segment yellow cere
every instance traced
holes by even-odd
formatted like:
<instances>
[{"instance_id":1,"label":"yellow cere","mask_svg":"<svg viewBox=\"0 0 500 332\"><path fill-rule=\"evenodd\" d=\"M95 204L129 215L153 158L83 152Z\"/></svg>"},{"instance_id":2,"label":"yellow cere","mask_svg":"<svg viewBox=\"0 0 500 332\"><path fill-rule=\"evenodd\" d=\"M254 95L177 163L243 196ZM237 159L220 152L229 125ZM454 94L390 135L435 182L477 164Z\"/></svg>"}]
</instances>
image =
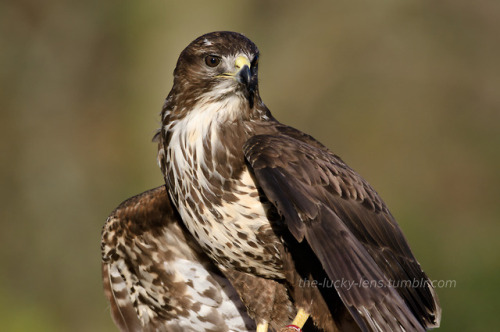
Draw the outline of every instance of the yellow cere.
<instances>
[{"instance_id":1,"label":"yellow cere","mask_svg":"<svg viewBox=\"0 0 500 332\"><path fill-rule=\"evenodd\" d=\"M235 61L235 67L238 69L240 69L243 68L246 64L249 68L251 66L250 63L250 61L246 58L248 57L243 56L239 56Z\"/></svg>"}]
</instances>

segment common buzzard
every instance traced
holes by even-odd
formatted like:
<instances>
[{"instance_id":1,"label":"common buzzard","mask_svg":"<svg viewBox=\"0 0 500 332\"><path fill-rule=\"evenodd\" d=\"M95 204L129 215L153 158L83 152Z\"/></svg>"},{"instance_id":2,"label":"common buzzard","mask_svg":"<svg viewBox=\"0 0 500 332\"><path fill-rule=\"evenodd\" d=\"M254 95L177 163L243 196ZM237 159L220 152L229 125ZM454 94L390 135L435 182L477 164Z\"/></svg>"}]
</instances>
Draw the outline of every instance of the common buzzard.
<instances>
[{"instance_id":1,"label":"common buzzard","mask_svg":"<svg viewBox=\"0 0 500 332\"><path fill-rule=\"evenodd\" d=\"M382 331L421 331L439 326L440 308L435 292L410 249L402 232L385 204L373 188L358 174L328 149L312 137L277 121L261 100L258 87L258 68L259 52L254 43L241 34L232 32L213 32L197 38L181 52L174 73L174 83L163 107L159 143L158 160L164 175L170 197L187 229L206 254L211 258L222 272L234 270L269 281L277 281L287 287L301 318L310 315L317 327L329 331L343 330ZM260 328L269 323L263 311L254 315ZM252 294L257 298L263 294Z\"/></svg>"}]
</instances>

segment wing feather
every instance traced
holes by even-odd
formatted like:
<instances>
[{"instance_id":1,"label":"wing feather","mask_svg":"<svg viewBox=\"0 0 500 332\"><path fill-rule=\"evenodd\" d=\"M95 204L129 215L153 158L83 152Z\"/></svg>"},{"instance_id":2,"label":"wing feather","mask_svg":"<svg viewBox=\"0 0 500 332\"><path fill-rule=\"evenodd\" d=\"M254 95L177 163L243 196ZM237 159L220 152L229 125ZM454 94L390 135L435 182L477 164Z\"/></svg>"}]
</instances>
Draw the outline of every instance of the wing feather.
<instances>
[{"instance_id":1,"label":"wing feather","mask_svg":"<svg viewBox=\"0 0 500 332\"><path fill-rule=\"evenodd\" d=\"M141 331L141 325L136 312L128 296L129 296L126 288L126 284L119 274L113 273L110 270L111 266L109 264L102 262L102 268L103 284L106 297L110 303L111 312L113 320L120 330L128 332Z\"/></svg>"},{"instance_id":2,"label":"wing feather","mask_svg":"<svg viewBox=\"0 0 500 332\"><path fill-rule=\"evenodd\" d=\"M311 138L287 129L286 134L253 136L244 146L244 153L262 190L284 218L290 231L299 243L305 239L320 261L325 271L332 280L358 282L357 287L336 287L337 292L362 330L420 331L439 325L440 309L433 288L428 284L421 284L417 287L393 287L392 282L411 280L429 280L412 253L402 232L382 200L369 184L340 159ZM364 287L362 283L373 286Z\"/></svg>"},{"instance_id":3,"label":"wing feather","mask_svg":"<svg viewBox=\"0 0 500 332\"><path fill-rule=\"evenodd\" d=\"M183 227L179 217L172 206L164 186L162 186L126 200L109 217L104 227L102 235L102 264L104 289L111 306L112 316L119 329L124 332L147 331L248 331L255 330L255 323L249 316L235 289L201 250L196 242Z\"/></svg>"}]
</instances>

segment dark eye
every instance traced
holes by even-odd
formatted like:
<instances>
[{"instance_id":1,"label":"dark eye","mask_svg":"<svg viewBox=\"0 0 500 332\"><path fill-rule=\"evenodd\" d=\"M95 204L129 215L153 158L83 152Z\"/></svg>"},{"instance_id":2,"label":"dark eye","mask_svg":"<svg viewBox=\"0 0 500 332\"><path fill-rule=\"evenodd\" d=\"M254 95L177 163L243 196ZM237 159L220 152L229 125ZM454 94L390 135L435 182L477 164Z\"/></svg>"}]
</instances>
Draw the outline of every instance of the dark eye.
<instances>
[{"instance_id":1,"label":"dark eye","mask_svg":"<svg viewBox=\"0 0 500 332\"><path fill-rule=\"evenodd\" d=\"M209 55L205 57L205 61L206 65L210 67L214 67L218 66L221 60L220 57L212 55Z\"/></svg>"},{"instance_id":2,"label":"dark eye","mask_svg":"<svg viewBox=\"0 0 500 332\"><path fill-rule=\"evenodd\" d=\"M252 67L256 67L258 65L259 57L257 54L252 61L251 66Z\"/></svg>"}]
</instances>

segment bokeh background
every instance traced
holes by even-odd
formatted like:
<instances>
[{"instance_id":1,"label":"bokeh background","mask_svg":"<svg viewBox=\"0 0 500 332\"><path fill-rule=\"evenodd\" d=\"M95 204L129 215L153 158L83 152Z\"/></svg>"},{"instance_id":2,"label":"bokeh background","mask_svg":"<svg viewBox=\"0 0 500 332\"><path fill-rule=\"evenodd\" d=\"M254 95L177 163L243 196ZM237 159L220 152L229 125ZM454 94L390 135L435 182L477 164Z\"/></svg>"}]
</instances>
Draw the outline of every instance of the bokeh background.
<instances>
[{"instance_id":1,"label":"bokeh background","mask_svg":"<svg viewBox=\"0 0 500 332\"><path fill-rule=\"evenodd\" d=\"M261 97L279 120L314 135L368 179L385 199L406 234L418 259L433 280L455 280L457 286L437 289L443 309L442 331L494 331L500 324L498 309L500 265L500 173L500 2L455 0L365 1L147 1L115 0L107 1L10 0L0 2L0 248L0 331L115 331L100 284L100 230L109 212L125 198L163 183L156 161L156 146L150 141L159 123L159 112L172 83L172 72L179 52L198 35L215 30L234 30L246 34L259 46L262 55L260 63Z\"/></svg>"}]
</instances>

